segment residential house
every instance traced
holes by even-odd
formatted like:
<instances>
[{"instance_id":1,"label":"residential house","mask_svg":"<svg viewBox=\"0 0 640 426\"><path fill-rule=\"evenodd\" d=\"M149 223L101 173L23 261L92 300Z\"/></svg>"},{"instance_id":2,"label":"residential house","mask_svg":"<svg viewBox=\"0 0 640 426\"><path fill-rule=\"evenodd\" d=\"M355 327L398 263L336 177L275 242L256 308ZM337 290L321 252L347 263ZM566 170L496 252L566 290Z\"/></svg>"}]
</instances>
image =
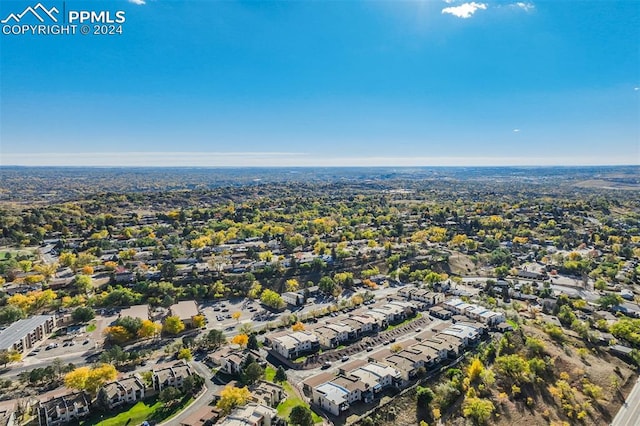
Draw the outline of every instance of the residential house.
<instances>
[{"instance_id":1,"label":"residential house","mask_svg":"<svg viewBox=\"0 0 640 426\"><path fill-rule=\"evenodd\" d=\"M422 360L425 368L431 368L442 360L446 358L447 353L445 351L444 355L441 351L421 342L416 344L412 345L407 348L408 353L416 354L417 359Z\"/></svg>"},{"instance_id":2,"label":"residential house","mask_svg":"<svg viewBox=\"0 0 640 426\"><path fill-rule=\"evenodd\" d=\"M58 397L44 402L38 400L37 409L39 426L53 426L68 423L74 420L78 420L85 417L89 414L89 400L84 392L77 392Z\"/></svg>"},{"instance_id":3,"label":"residential house","mask_svg":"<svg viewBox=\"0 0 640 426\"><path fill-rule=\"evenodd\" d=\"M276 407L286 396L286 394L283 387L277 384L262 380L259 380L251 389L252 398L259 403L272 407Z\"/></svg>"},{"instance_id":4,"label":"residential house","mask_svg":"<svg viewBox=\"0 0 640 426\"><path fill-rule=\"evenodd\" d=\"M424 366L424 361L416 359L417 353L413 351L402 350L402 351L384 358L382 362L398 371L402 380L401 385L404 385L416 376L419 368Z\"/></svg>"},{"instance_id":5,"label":"residential house","mask_svg":"<svg viewBox=\"0 0 640 426\"><path fill-rule=\"evenodd\" d=\"M128 403L132 403L142 399L145 397L145 386L139 376L135 375L130 377L122 379L103 385L98 394L98 399L102 404L110 409Z\"/></svg>"},{"instance_id":6,"label":"residential house","mask_svg":"<svg viewBox=\"0 0 640 426\"><path fill-rule=\"evenodd\" d=\"M299 292L286 292L281 294L282 299L288 304L292 306L300 306L304 304L304 294Z\"/></svg>"},{"instance_id":7,"label":"residential house","mask_svg":"<svg viewBox=\"0 0 640 426\"><path fill-rule=\"evenodd\" d=\"M359 380L368 385L368 389L372 392L374 396L385 388L395 386L399 386L402 381L402 377L400 372L394 368L380 363L370 363L354 370L349 373L350 376L357 377ZM366 402L370 402L366 396L362 398Z\"/></svg>"},{"instance_id":8,"label":"residential house","mask_svg":"<svg viewBox=\"0 0 640 426\"><path fill-rule=\"evenodd\" d=\"M228 350L217 351L212 357L215 363L220 366L220 371L230 375L238 375L242 373L243 367L247 363L247 358L251 355L255 361L265 363L261 359L260 355L258 352L251 350L238 350L227 346Z\"/></svg>"},{"instance_id":9,"label":"residential house","mask_svg":"<svg viewBox=\"0 0 640 426\"><path fill-rule=\"evenodd\" d=\"M302 354L315 352L319 349L320 345L318 338L315 334L307 331L299 331L272 338L272 346L275 351L284 357L290 359L296 358Z\"/></svg>"},{"instance_id":10,"label":"residential house","mask_svg":"<svg viewBox=\"0 0 640 426\"><path fill-rule=\"evenodd\" d=\"M312 389L312 402L322 409L336 416L338 416L349 408L349 391L342 387L331 382L327 382Z\"/></svg>"},{"instance_id":11,"label":"residential house","mask_svg":"<svg viewBox=\"0 0 640 426\"><path fill-rule=\"evenodd\" d=\"M452 312L447 310L440 306L435 306L429 309L430 316L431 315L437 318L447 320L451 318L452 316Z\"/></svg>"},{"instance_id":12,"label":"residential house","mask_svg":"<svg viewBox=\"0 0 640 426\"><path fill-rule=\"evenodd\" d=\"M477 343L480 337L480 333L475 328L457 323L441 331L439 335L449 335L454 336L461 340L464 346L472 345Z\"/></svg>"},{"instance_id":13,"label":"residential house","mask_svg":"<svg viewBox=\"0 0 640 426\"><path fill-rule=\"evenodd\" d=\"M313 333L317 336L319 343L321 347L327 349L331 349L336 347L340 344L339 333L332 329L322 326L313 329Z\"/></svg>"},{"instance_id":14,"label":"residential house","mask_svg":"<svg viewBox=\"0 0 640 426\"><path fill-rule=\"evenodd\" d=\"M348 319L344 321L344 323L351 326L358 334L360 336L364 334L373 333L378 332L379 328L377 321L373 317L366 315L350 315Z\"/></svg>"},{"instance_id":15,"label":"residential house","mask_svg":"<svg viewBox=\"0 0 640 426\"><path fill-rule=\"evenodd\" d=\"M190 366L186 362L182 361L172 366L158 370L154 370L152 375L154 389L159 392L168 387L182 388L184 379L194 374Z\"/></svg>"},{"instance_id":16,"label":"residential house","mask_svg":"<svg viewBox=\"0 0 640 426\"><path fill-rule=\"evenodd\" d=\"M240 407L236 407L229 415L217 424L221 426L273 426L285 424L277 417L277 410L265 405L253 403L249 403Z\"/></svg>"}]
</instances>

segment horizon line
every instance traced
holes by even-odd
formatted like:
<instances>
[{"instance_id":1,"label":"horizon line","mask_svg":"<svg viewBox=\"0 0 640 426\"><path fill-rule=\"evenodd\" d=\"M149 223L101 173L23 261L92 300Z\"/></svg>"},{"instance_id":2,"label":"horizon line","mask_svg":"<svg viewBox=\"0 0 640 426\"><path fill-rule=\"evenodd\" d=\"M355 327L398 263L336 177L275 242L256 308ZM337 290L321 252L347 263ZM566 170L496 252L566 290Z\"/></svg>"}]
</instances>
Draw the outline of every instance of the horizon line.
<instances>
[{"instance_id":1,"label":"horizon line","mask_svg":"<svg viewBox=\"0 0 640 426\"><path fill-rule=\"evenodd\" d=\"M31 153L0 153L0 167L53 167L138 168L312 168L367 167L582 167L615 166L640 166L640 155L636 163L629 161L632 155L613 155L604 158L593 155L579 156L430 156L423 155L409 156L388 155L362 156L347 155L323 156L300 152L137 152Z\"/></svg>"}]
</instances>

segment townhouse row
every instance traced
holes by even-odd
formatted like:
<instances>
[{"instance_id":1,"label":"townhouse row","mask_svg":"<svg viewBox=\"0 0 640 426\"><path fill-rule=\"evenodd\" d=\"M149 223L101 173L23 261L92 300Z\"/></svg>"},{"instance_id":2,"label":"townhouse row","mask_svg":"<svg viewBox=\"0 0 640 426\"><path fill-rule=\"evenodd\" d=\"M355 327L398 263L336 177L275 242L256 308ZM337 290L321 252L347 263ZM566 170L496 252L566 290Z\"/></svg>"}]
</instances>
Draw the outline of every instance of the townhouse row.
<instances>
[{"instance_id":1,"label":"townhouse row","mask_svg":"<svg viewBox=\"0 0 640 426\"><path fill-rule=\"evenodd\" d=\"M330 320L313 325L309 330L301 331L287 331L271 334L267 339L274 352L287 359L294 359L306 354L316 353L319 349L332 349L344 343L354 342L366 335L374 334L384 329L390 324L398 323L416 314L416 307L413 303L402 301L393 301L377 306L370 306L369 309L362 308L344 317L337 317Z\"/></svg>"},{"instance_id":2,"label":"townhouse row","mask_svg":"<svg viewBox=\"0 0 640 426\"><path fill-rule=\"evenodd\" d=\"M445 360L458 357L466 347L473 346L489 331L485 325L477 322L459 322L453 325L445 325L438 332L428 331L420 333L413 339L401 342L402 349L395 353L389 349L383 349L371 354L366 360L356 360L341 367L336 375L332 373L321 373L303 382L303 390L316 406L329 413L338 416L346 412L354 404L360 402L369 403L378 398L380 393L389 387L402 388L408 385L423 372L436 367Z\"/></svg>"}]
</instances>

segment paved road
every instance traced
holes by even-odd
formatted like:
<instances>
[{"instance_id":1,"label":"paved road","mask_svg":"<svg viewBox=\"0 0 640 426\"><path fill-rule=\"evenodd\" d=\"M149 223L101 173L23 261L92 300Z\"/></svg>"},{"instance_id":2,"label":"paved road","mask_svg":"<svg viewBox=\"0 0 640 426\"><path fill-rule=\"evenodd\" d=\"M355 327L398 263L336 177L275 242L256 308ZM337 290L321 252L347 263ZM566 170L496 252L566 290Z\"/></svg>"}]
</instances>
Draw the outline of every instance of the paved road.
<instances>
[{"instance_id":1,"label":"paved road","mask_svg":"<svg viewBox=\"0 0 640 426\"><path fill-rule=\"evenodd\" d=\"M612 426L640 426L640 377L623 405L618 412L612 423Z\"/></svg>"}]
</instances>

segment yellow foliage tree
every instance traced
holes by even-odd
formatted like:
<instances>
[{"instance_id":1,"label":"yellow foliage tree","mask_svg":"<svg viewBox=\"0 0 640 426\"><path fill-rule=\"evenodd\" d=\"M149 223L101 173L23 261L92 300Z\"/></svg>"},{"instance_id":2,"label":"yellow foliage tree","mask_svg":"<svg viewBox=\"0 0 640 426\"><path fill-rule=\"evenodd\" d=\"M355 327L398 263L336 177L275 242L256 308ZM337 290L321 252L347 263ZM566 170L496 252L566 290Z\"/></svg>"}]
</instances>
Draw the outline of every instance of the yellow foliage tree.
<instances>
[{"instance_id":1,"label":"yellow foliage tree","mask_svg":"<svg viewBox=\"0 0 640 426\"><path fill-rule=\"evenodd\" d=\"M165 319L165 323L163 329L167 333L175 335L181 333L185 328L185 324L181 321L179 317L175 316L170 316Z\"/></svg>"},{"instance_id":2,"label":"yellow foliage tree","mask_svg":"<svg viewBox=\"0 0 640 426\"><path fill-rule=\"evenodd\" d=\"M190 349L188 348L183 348L178 351L177 359L184 359L188 361L192 359L192 354Z\"/></svg>"},{"instance_id":3,"label":"yellow foliage tree","mask_svg":"<svg viewBox=\"0 0 640 426\"><path fill-rule=\"evenodd\" d=\"M73 268L76 264L77 258L76 254L69 252L64 252L60 254L59 259L60 263L64 266Z\"/></svg>"},{"instance_id":4,"label":"yellow foliage tree","mask_svg":"<svg viewBox=\"0 0 640 426\"><path fill-rule=\"evenodd\" d=\"M232 409L236 407L245 405L251 396L251 394L247 387L238 388L231 385L228 385L220 391L220 399L217 404L217 407L221 409L223 413L228 414Z\"/></svg>"},{"instance_id":5,"label":"yellow foliage tree","mask_svg":"<svg viewBox=\"0 0 640 426\"><path fill-rule=\"evenodd\" d=\"M285 283L286 291L289 292L294 292L298 290L299 289L299 285L298 281L294 278L290 279L288 279Z\"/></svg>"},{"instance_id":6,"label":"yellow foliage tree","mask_svg":"<svg viewBox=\"0 0 640 426\"><path fill-rule=\"evenodd\" d=\"M295 331L303 331L305 328L304 324L299 321L292 325L292 330Z\"/></svg>"},{"instance_id":7,"label":"yellow foliage tree","mask_svg":"<svg viewBox=\"0 0 640 426\"><path fill-rule=\"evenodd\" d=\"M77 368L70 372L66 374L64 378L64 382L66 387L79 390L85 390L87 380L89 376L90 368L86 366Z\"/></svg>"},{"instance_id":8,"label":"yellow foliage tree","mask_svg":"<svg viewBox=\"0 0 640 426\"><path fill-rule=\"evenodd\" d=\"M246 347L248 343L248 336L245 334L239 334L235 336L234 336L231 341L234 344L236 344L242 347Z\"/></svg>"},{"instance_id":9,"label":"yellow foliage tree","mask_svg":"<svg viewBox=\"0 0 640 426\"><path fill-rule=\"evenodd\" d=\"M455 234L449 243L453 246L459 246L463 245L466 241L467 239L467 235L465 234Z\"/></svg>"},{"instance_id":10,"label":"yellow foliage tree","mask_svg":"<svg viewBox=\"0 0 640 426\"><path fill-rule=\"evenodd\" d=\"M201 328L205 326L206 325L206 321L205 316L201 315L192 316L193 326L197 328Z\"/></svg>"},{"instance_id":11,"label":"yellow foliage tree","mask_svg":"<svg viewBox=\"0 0 640 426\"><path fill-rule=\"evenodd\" d=\"M82 268L82 274L87 275L91 275L94 273L94 269L92 266L88 265L87 265Z\"/></svg>"},{"instance_id":12,"label":"yellow foliage tree","mask_svg":"<svg viewBox=\"0 0 640 426\"><path fill-rule=\"evenodd\" d=\"M25 282L28 284L35 284L44 281L45 279L44 275L40 274L34 274L25 277Z\"/></svg>"},{"instance_id":13,"label":"yellow foliage tree","mask_svg":"<svg viewBox=\"0 0 640 426\"><path fill-rule=\"evenodd\" d=\"M122 326L110 326L105 329L104 332L105 335L108 339L118 343L123 343L131 340L133 336Z\"/></svg>"},{"instance_id":14,"label":"yellow foliage tree","mask_svg":"<svg viewBox=\"0 0 640 426\"><path fill-rule=\"evenodd\" d=\"M484 369L484 366L482 362L479 358L475 358L470 365L467 370L467 375L469 379L472 383L476 381L481 375Z\"/></svg>"},{"instance_id":15,"label":"yellow foliage tree","mask_svg":"<svg viewBox=\"0 0 640 426\"><path fill-rule=\"evenodd\" d=\"M143 338L147 338L152 337L158 335L162 331L162 326L150 320L143 320L140 328L138 331L138 337Z\"/></svg>"},{"instance_id":16,"label":"yellow foliage tree","mask_svg":"<svg viewBox=\"0 0 640 426\"><path fill-rule=\"evenodd\" d=\"M239 320L241 316L241 312L237 311L232 314L232 318L237 321L239 321Z\"/></svg>"},{"instance_id":17,"label":"yellow foliage tree","mask_svg":"<svg viewBox=\"0 0 640 426\"><path fill-rule=\"evenodd\" d=\"M512 242L517 245L520 244L520 245L525 244L528 242L528 238L523 236L518 236L514 237Z\"/></svg>"},{"instance_id":18,"label":"yellow foliage tree","mask_svg":"<svg viewBox=\"0 0 640 426\"><path fill-rule=\"evenodd\" d=\"M16 293L16 294L8 298L7 302L8 304L19 308L26 312L30 310L31 307L35 300L35 298L24 294Z\"/></svg>"},{"instance_id":19,"label":"yellow foliage tree","mask_svg":"<svg viewBox=\"0 0 640 426\"><path fill-rule=\"evenodd\" d=\"M103 364L89 371L87 380L85 384L85 388L90 394L95 395L100 387L104 384L111 381L115 380L117 376L117 371L113 365L109 364Z\"/></svg>"}]
</instances>

